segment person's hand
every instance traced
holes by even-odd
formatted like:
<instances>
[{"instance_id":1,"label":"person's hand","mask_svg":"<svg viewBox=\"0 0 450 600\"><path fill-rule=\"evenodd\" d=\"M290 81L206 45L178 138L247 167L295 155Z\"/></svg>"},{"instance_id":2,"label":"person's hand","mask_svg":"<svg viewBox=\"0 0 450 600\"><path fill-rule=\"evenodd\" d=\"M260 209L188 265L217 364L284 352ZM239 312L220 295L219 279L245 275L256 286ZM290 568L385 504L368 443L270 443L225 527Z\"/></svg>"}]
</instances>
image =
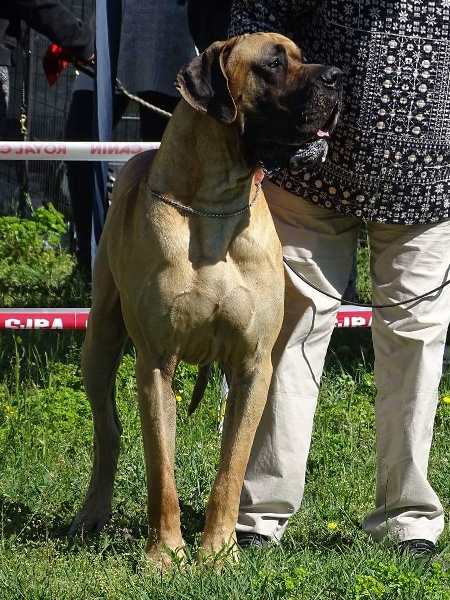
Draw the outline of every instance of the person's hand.
<instances>
[{"instance_id":1,"label":"person's hand","mask_svg":"<svg viewBox=\"0 0 450 600\"><path fill-rule=\"evenodd\" d=\"M55 84L59 76L69 63L73 64L76 70L79 64L81 71L85 72L84 67L91 67L95 59L95 54L93 54L86 60L82 60L76 59L70 51L58 46L54 44L51 44L45 53L42 60L44 71L49 85L51 86Z\"/></svg>"},{"instance_id":2,"label":"person's hand","mask_svg":"<svg viewBox=\"0 0 450 600\"><path fill-rule=\"evenodd\" d=\"M75 71L77 74L81 72L93 78L94 76L94 67L95 55L93 54L89 59L85 60L74 59L73 64Z\"/></svg>"},{"instance_id":3,"label":"person's hand","mask_svg":"<svg viewBox=\"0 0 450 600\"><path fill-rule=\"evenodd\" d=\"M71 52L54 44L50 44L42 59L43 68L49 85L51 86L55 84L59 76L69 63L73 61L73 56Z\"/></svg>"},{"instance_id":4,"label":"person's hand","mask_svg":"<svg viewBox=\"0 0 450 600\"><path fill-rule=\"evenodd\" d=\"M95 59L95 54L92 54L92 56L86 60L81 61L83 60L75 59L74 62L76 62L78 64L88 66L92 65Z\"/></svg>"}]
</instances>

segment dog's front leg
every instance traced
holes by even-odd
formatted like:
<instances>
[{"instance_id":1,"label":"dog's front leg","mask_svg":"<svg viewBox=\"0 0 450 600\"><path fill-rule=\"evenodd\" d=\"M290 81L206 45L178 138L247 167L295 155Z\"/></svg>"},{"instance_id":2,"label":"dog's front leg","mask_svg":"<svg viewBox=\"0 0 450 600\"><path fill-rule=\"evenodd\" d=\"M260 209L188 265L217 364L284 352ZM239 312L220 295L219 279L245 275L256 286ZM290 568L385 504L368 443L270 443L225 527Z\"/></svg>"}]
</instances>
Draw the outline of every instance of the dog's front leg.
<instances>
[{"instance_id":1,"label":"dog's front leg","mask_svg":"<svg viewBox=\"0 0 450 600\"><path fill-rule=\"evenodd\" d=\"M164 567L169 567L172 562L171 551L180 556L184 554L180 523L180 510L174 475L175 432L176 426L176 400L171 386L173 373L176 365L164 371L155 366L155 362L138 352L138 358L136 368L140 413L146 465L148 496L148 520L149 534L146 550L148 557Z\"/></svg>"},{"instance_id":2,"label":"dog's front leg","mask_svg":"<svg viewBox=\"0 0 450 600\"><path fill-rule=\"evenodd\" d=\"M206 512L206 522L202 540L203 555L212 558L220 551L230 549L234 554L236 547L235 530L243 481L256 429L261 417L266 402L272 371L271 357L269 353L255 363L254 357L239 368L239 372L232 370L224 422L219 469L212 490Z\"/></svg>"},{"instance_id":3,"label":"dog's front leg","mask_svg":"<svg viewBox=\"0 0 450 600\"><path fill-rule=\"evenodd\" d=\"M94 426L94 458L90 485L83 504L76 516L70 530L69 534L73 535L80 531L97 533L111 520L111 501L114 481L119 453L122 428L116 408L115 395L115 379L127 333L122 318L119 295L107 266L97 269L96 290L90 316L82 353L82 373L86 391L92 410Z\"/></svg>"}]
</instances>

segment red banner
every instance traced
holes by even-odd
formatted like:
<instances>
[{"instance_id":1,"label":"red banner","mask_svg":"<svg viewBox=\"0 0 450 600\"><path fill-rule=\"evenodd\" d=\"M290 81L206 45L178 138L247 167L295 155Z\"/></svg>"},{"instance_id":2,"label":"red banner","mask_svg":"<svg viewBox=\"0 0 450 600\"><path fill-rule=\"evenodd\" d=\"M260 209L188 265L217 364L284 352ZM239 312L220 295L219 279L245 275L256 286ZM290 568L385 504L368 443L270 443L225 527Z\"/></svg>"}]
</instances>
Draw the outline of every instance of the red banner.
<instances>
[{"instance_id":1,"label":"red banner","mask_svg":"<svg viewBox=\"0 0 450 600\"><path fill-rule=\"evenodd\" d=\"M86 329L89 312L89 308L72 308L56 309L35 308L31 309L0 309L0 329L6 329L27 330L32 329L63 330ZM339 328L360 327L370 327L372 319L372 309L368 307L343 306L338 312L336 320L335 327Z\"/></svg>"},{"instance_id":2,"label":"red banner","mask_svg":"<svg viewBox=\"0 0 450 600\"><path fill-rule=\"evenodd\" d=\"M20 330L29 329L48 329L55 330L72 329L86 329L89 308L57 309L51 309L37 308L35 309L0 309L0 329L16 329Z\"/></svg>"},{"instance_id":3,"label":"red banner","mask_svg":"<svg viewBox=\"0 0 450 600\"><path fill-rule=\"evenodd\" d=\"M357 327L370 327L372 322L372 309L370 306L366 307L359 307L348 305L350 306L343 306L339 309L334 327L340 328Z\"/></svg>"}]
</instances>

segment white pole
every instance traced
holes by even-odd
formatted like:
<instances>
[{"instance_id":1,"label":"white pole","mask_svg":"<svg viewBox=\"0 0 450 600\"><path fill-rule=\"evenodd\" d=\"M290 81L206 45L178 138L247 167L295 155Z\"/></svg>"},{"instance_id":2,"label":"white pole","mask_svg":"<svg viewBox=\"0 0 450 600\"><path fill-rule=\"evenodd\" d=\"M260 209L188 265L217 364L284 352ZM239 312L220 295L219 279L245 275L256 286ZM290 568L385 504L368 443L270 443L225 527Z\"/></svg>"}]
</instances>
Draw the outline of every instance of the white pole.
<instances>
[{"instance_id":1,"label":"white pole","mask_svg":"<svg viewBox=\"0 0 450 600\"><path fill-rule=\"evenodd\" d=\"M16 141L0 141L0 161L7 160L28 160L77 161L94 161L125 162L133 156L147 150L154 150L159 148L161 142L74 142L52 141L20 142Z\"/></svg>"}]
</instances>

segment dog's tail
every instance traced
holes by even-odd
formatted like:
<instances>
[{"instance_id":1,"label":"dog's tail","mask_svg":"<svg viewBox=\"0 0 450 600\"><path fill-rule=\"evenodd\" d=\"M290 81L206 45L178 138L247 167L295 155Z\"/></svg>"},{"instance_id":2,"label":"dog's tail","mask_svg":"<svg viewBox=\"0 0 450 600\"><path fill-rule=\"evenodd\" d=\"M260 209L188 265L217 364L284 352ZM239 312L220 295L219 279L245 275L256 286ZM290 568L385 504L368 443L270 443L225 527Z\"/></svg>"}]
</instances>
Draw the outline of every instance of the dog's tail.
<instances>
[{"instance_id":1,"label":"dog's tail","mask_svg":"<svg viewBox=\"0 0 450 600\"><path fill-rule=\"evenodd\" d=\"M191 400L188 410L188 416L192 415L198 406L203 396L207 386L212 368L213 362L201 367L199 367L198 373Z\"/></svg>"}]
</instances>

